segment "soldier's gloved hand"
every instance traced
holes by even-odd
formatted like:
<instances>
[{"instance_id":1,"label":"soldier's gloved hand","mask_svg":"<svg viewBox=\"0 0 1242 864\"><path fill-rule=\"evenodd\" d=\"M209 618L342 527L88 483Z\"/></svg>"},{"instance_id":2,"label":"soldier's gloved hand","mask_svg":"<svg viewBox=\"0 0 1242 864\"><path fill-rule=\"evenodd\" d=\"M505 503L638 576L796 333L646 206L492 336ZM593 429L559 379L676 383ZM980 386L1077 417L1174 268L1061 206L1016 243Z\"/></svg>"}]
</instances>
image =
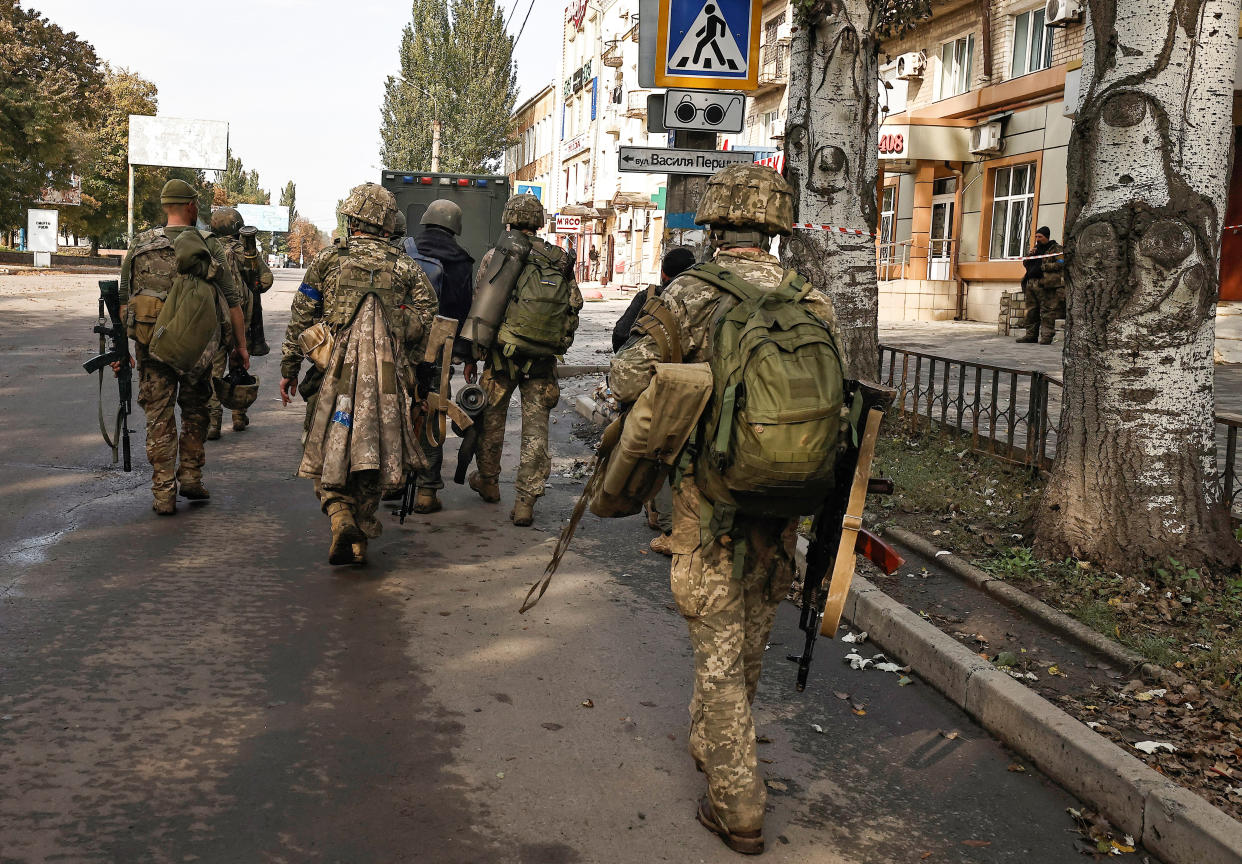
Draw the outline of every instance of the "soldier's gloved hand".
<instances>
[{"instance_id":1,"label":"soldier's gloved hand","mask_svg":"<svg viewBox=\"0 0 1242 864\"><path fill-rule=\"evenodd\" d=\"M282 401L282 406L286 406L292 402L294 393L297 387L297 376L290 378L282 378L280 382L280 394Z\"/></svg>"}]
</instances>

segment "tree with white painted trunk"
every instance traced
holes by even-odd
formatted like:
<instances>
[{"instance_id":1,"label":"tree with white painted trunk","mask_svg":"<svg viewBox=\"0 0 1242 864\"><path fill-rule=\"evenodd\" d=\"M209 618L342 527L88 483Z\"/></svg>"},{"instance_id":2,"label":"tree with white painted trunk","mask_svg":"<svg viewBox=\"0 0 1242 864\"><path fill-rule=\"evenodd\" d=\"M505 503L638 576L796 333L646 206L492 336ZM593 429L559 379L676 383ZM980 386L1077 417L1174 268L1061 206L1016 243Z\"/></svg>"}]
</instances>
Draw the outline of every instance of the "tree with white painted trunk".
<instances>
[{"instance_id":1,"label":"tree with white painted trunk","mask_svg":"<svg viewBox=\"0 0 1242 864\"><path fill-rule=\"evenodd\" d=\"M795 191L795 220L863 231L863 235L798 228L782 245L782 260L808 278L815 287L829 294L834 304L848 375L873 379L878 373L878 290L874 233L877 224L878 52L881 40L899 34L930 14L930 2L923 0L796 0L791 5L795 27L792 39L786 141L787 177Z\"/></svg>"},{"instance_id":2,"label":"tree with white painted trunk","mask_svg":"<svg viewBox=\"0 0 1242 864\"><path fill-rule=\"evenodd\" d=\"M1217 486L1213 383L1214 309L1219 287L1219 255L1233 132L1232 89L1240 0L1090 0L1085 36L1081 99L1069 150L1066 235L1068 324L1064 354L1064 398L1055 465L1036 517L1036 549L1051 557L1077 556L1123 571L1172 557L1194 563L1235 564L1240 557Z\"/></svg>"}]
</instances>

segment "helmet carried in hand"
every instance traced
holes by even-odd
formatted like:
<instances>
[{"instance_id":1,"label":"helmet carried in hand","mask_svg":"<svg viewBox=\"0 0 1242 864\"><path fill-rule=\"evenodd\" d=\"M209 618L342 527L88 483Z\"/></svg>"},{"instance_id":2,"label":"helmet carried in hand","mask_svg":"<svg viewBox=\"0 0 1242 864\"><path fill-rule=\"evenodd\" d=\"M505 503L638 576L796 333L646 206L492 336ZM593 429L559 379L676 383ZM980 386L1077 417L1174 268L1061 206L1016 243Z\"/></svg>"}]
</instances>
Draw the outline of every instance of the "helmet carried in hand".
<instances>
[{"instance_id":1,"label":"helmet carried in hand","mask_svg":"<svg viewBox=\"0 0 1242 864\"><path fill-rule=\"evenodd\" d=\"M212 386L215 396L223 406L235 411L244 411L256 401L259 387L259 379L244 369L239 367L230 369L226 375L212 377Z\"/></svg>"}]
</instances>

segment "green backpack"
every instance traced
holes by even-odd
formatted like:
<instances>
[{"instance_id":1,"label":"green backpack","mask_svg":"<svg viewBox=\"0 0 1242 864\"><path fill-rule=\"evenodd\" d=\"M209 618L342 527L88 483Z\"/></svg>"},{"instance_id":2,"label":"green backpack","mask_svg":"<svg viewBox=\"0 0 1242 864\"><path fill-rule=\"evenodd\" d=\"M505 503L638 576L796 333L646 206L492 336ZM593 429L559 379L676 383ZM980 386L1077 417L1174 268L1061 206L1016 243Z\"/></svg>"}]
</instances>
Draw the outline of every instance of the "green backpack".
<instances>
[{"instance_id":1,"label":"green backpack","mask_svg":"<svg viewBox=\"0 0 1242 864\"><path fill-rule=\"evenodd\" d=\"M220 316L216 288L208 281L220 265L214 261L201 233L194 228L179 233L172 243L178 265L168 295L154 324L148 349L151 357L169 366L182 375L193 377L209 368L220 344Z\"/></svg>"},{"instance_id":2,"label":"green backpack","mask_svg":"<svg viewBox=\"0 0 1242 864\"><path fill-rule=\"evenodd\" d=\"M737 305L723 304L714 325L712 406L700 433L694 480L714 506L719 527L728 529L733 512L766 517L797 517L815 511L835 486L835 468L842 444L844 391L843 364L830 328L799 302L812 290L806 279L790 269L776 289L768 292L716 264L698 264L690 273L738 299Z\"/></svg>"},{"instance_id":3,"label":"green backpack","mask_svg":"<svg viewBox=\"0 0 1242 864\"><path fill-rule=\"evenodd\" d=\"M533 244L526 265L520 273L497 336L506 355L519 354L538 357L562 354L571 346L578 319L571 307L571 286L566 274L568 255L558 248L547 244Z\"/></svg>"}]
</instances>

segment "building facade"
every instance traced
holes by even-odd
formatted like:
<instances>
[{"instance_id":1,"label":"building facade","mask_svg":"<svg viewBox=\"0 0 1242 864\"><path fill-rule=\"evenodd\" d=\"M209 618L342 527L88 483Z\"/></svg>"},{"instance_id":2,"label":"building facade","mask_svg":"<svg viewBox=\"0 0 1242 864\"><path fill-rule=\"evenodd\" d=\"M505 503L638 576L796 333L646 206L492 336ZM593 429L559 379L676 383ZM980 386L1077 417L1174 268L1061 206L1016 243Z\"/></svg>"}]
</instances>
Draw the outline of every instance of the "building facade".
<instances>
[{"instance_id":1,"label":"building facade","mask_svg":"<svg viewBox=\"0 0 1242 864\"><path fill-rule=\"evenodd\" d=\"M513 113L515 142L505 152L504 173L508 175L511 189L536 194L548 212L554 212L557 173L554 169L556 156L556 117L558 101L555 83L550 83L518 107Z\"/></svg>"},{"instance_id":2,"label":"building facade","mask_svg":"<svg viewBox=\"0 0 1242 864\"><path fill-rule=\"evenodd\" d=\"M882 47L879 147L880 166L878 264L882 320L998 320L1002 292L1019 290L1024 269L1020 259L1030 249L1035 228L1046 225L1061 242L1065 216L1067 151L1082 51L1083 26L1080 13L1061 21L1046 21L1043 0L993 0L985 5L968 0L952 0L936 5L932 19Z\"/></svg>"}]
</instances>

